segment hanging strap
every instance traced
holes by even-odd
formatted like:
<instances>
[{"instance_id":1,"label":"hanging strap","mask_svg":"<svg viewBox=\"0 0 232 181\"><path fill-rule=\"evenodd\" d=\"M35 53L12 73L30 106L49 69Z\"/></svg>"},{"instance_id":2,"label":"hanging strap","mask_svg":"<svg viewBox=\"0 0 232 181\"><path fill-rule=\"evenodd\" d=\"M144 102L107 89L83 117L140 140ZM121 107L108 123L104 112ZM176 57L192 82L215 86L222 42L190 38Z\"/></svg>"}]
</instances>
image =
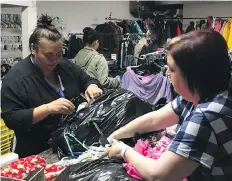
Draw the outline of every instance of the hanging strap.
<instances>
[{"instance_id":1,"label":"hanging strap","mask_svg":"<svg viewBox=\"0 0 232 181\"><path fill-rule=\"evenodd\" d=\"M60 96L60 97L64 98L65 96L62 89L61 85L61 81L59 76L57 77L58 79L58 92L57 90L54 86L54 85L50 83L47 79L45 79L49 86L57 92ZM35 60L33 56L31 56L31 62L34 63L32 64L36 66Z\"/></svg>"}]
</instances>

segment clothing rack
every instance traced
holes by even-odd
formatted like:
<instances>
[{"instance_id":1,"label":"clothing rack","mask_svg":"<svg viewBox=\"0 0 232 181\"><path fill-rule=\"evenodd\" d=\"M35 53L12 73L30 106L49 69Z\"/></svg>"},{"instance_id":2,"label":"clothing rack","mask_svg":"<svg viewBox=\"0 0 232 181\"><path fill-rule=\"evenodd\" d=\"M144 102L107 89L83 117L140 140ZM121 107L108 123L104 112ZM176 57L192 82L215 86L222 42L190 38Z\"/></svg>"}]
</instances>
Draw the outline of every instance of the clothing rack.
<instances>
[{"instance_id":1,"label":"clothing rack","mask_svg":"<svg viewBox=\"0 0 232 181\"><path fill-rule=\"evenodd\" d=\"M84 35L84 33L69 33L69 35Z\"/></svg>"},{"instance_id":2,"label":"clothing rack","mask_svg":"<svg viewBox=\"0 0 232 181\"><path fill-rule=\"evenodd\" d=\"M164 51L156 51L151 53L150 53L142 55L141 55L139 59L145 59L151 56L156 56L158 58L163 58L166 54L166 52Z\"/></svg>"},{"instance_id":3,"label":"clothing rack","mask_svg":"<svg viewBox=\"0 0 232 181\"><path fill-rule=\"evenodd\" d=\"M111 16L109 17L105 17L105 20L110 20L119 21L123 21L123 19L116 18L112 18Z\"/></svg>"},{"instance_id":4,"label":"clothing rack","mask_svg":"<svg viewBox=\"0 0 232 181\"><path fill-rule=\"evenodd\" d=\"M130 36L133 35L143 35L145 34L133 33L124 33L126 34L121 33L120 35ZM84 35L84 33L69 33L69 35ZM98 33L101 35L113 35L116 33ZM118 32L118 34L119 34L119 33Z\"/></svg>"},{"instance_id":5,"label":"clothing rack","mask_svg":"<svg viewBox=\"0 0 232 181\"><path fill-rule=\"evenodd\" d=\"M110 20L119 21L128 20L128 19L114 18L113 19L110 15L109 17L105 17L105 20ZM133 19L133 21L139 20L141 19Z\"/></svg>"},{"instance_id":6,"label":"clothing rack","mask_svg":"<svg viewBox=\"0 0 232 181\"><path fill-rule=\"evenodd\" d=\"M185 19L194 19L192 20L196 19L200 19L204 20L208 18L207 17L203 18L204 17L193 17L189 18L191 17L186 18L180 17L159 17L160 19L167 20L178 20L182 19L180 20ZM230 17L214 17L212 18L216 18L227 19L232 18L232 16Z\"/></svg>"}]
</instances>

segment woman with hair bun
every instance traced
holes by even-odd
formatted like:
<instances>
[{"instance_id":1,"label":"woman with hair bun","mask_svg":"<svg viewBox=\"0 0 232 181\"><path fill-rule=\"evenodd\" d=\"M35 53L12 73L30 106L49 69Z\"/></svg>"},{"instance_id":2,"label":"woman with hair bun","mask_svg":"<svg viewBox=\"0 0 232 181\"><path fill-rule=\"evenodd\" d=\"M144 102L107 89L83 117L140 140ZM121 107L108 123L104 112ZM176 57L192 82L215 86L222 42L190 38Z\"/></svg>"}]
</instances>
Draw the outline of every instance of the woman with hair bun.
<instances>
[{"instance_id":1,"label":"woman with hair bun","mask_svg":"<svg viewBox=\"0 0 232 181\"><path fill-rule=\"evenodd\" d=\"M83 29L84 36L83 37L83 41L86 45L83 49L79 51L75 58L75 63L80 66L82 70L92 77L98 79L101 84L104 88L110 88L114 89L120 87L120 80L117 78L113 78L109 77L108 72L108 65L106 60L104 56L96 51L98 49L99 45L99 34L93 29L89 27L87 27Z\"/></svg>"},{"instance_id":2,"label":"woman with hair bun","mask_svg":"<svg viewBox=\"0 0 232 181\"><path fill-rule=\"evenodd\" d=\"M102 90L99 88L100 84L96 79L92 78L83 71L77 65L62 57L62 35L52 23L52 18L46 15L42 15L38 20L37 25L29 40L29 45L31 52L31 54L12 68L8 73L2 83L2 116L7 126L14 131L17 139L17 143L15 152L19 154L19 157L25 157L30 155L37 154L49 148L47 143L52 132L56 130L60 122L61 114L69 114L75 112L75 106L70 100L74 97L78 96L81 92L85 93L87 101L102 94Z\"/></svg>"}]
</instances>

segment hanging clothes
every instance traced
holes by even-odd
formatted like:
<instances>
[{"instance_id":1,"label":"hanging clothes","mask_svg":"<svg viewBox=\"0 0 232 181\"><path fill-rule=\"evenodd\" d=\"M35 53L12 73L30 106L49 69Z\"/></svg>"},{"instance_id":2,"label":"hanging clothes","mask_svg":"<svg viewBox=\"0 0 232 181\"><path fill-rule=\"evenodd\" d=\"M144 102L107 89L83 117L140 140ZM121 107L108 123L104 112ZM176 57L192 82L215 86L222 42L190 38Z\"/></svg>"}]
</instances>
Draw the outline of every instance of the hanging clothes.
<instances>
[{"instance_id":1,"label":"hanging clothes","mask_svg":"<svg viewBox=\"0 0 232 181\"><path fill-rule=\"evenodd\" d=\"M136 45L134 51L134 57L138 58L143 47L147 41L147 40L144 36L143 39L142 37Z\"/></svg>"},{"instance_id":2,"label":"hanging clothes","mask_svg":"<svg viewBox=\"0 0 232 181\"><path fill-rule=\"evenodd\" d=\"M220 30L222 26L222 20L215 20L214 25L214 31L220 32Z\"/></svg>"},{"instance_id":3,"label":"hanging clothes","mask_svg":"<svg viewBox=\"0 0 232 181\"><path fill-rule=\"evenodd\" d=\"M153 75L149 75L151 79L146 80L146 75L145 77L136 75L133 70L129 69L124 74L122 78L122 83L121 87L123 88L131 91L139 97L139 98L148 102L151 104L155 105L161 98L165 98L167 103L171 101L173 99L173 95L171 89L171 85L167 78L163 76L160 74Z\"/></svg>"},{"instance_id":4,"label":"hanging clothes","mask_svg":"<svg viewBox=\"0 0 232 181\"><path fill-rule=\"evenodd\" d=\"M228 42L230 34L230 29L231 23L229 20L225 25L223 30L223 34L222 34L224 38L226 41L227 42Z\"/></svg>"},{"instance_id":5,"label":"hanging clothes","mask_svg":"<svg viewBox=\"0 0 232 181\"><path fill-rule=\"evenodd\" d=\"M187 28L185 32L186 33L190 32L195 30L194 23L195 22L191 21L189 26Z\"/></svg>"},{"instance_id":6,"label":"hanging clothes","mask_svg":"<svg viewBox=\"0 0 232 181\"><path fill-rule=\"evenodd\" d=\"M220 33L223 37L223 33L226 23L227 25L227 20L226 22L225 20L220 31Z\"/></svg>"},{"instance_id":7,"label":"hanging clothes","mask_svg":"<svg viewBox=\"0 0 232 181\"><path fill-rule=\"evenodd\" d=\"M229 50L232 50L232 17L230 20L229 18L230 25L229 29L229 33L228 42L227 40Z\"/></svg>"},{"instance_id":8,"label":"hanging clothes","mask_svg":"<svg viewBox=\"0 0 232 181\"><path fill-rule=\"evenodd\" d=\"M120 32L120 27L119 29L115 27L116 26L111 24L113 23L103 23L105 24L100 24L96 26L95 30L99 33L100 37L99 42L99 47L104 48L105 48L109 51L103 52L102 51L103 55L107 58L110 58L111 56L111 54L117 54L119 50L118 47L119 47L118 40Z\"/></svg>"},{"instance_id":9,"label":"hanging clothes","mask_svg":"<svg viewBox=\"0 0 232 181\"><path fill-rule=\"evenodd\" d=\"M66 58L71 59L73 59L78 52L82 49L84 48L84 44L82 39L78 38L77 38L75 34L72 34L69 41L68 45L68 49Z\"/></svg>"},{"instance_id":10,"label":"hanging clothes","mask_svg":"<svg viewBox=\"0 0 232 181\"><path fill-rule=\"evenodd\" d=\"M147 40L147 41L142 48L140 53L139 56L150 53L157 51L157 50L159 47L158 43L154 40Z\"/></svg>"}]
</instances>

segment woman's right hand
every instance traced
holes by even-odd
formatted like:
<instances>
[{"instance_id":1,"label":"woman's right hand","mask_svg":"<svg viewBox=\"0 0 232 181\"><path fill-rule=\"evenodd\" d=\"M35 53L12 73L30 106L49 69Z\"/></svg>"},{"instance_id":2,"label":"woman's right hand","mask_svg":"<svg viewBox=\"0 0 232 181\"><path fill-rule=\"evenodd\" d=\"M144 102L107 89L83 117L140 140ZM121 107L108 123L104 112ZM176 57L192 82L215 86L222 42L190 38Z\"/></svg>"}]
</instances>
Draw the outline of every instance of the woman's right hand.
<instances>
[{"instance_id":1,"label":"woman's right hand","mask_svg":"<svg viewBox=\"0 0 232 181\"><path fill-rule=\"evenodd\" d=\"M60 98L47 104L47 108L48 108L50 114L71 114L75 111L75 107L73 103L70 101L64 98Z\"/></svg>"}]
</instances>

